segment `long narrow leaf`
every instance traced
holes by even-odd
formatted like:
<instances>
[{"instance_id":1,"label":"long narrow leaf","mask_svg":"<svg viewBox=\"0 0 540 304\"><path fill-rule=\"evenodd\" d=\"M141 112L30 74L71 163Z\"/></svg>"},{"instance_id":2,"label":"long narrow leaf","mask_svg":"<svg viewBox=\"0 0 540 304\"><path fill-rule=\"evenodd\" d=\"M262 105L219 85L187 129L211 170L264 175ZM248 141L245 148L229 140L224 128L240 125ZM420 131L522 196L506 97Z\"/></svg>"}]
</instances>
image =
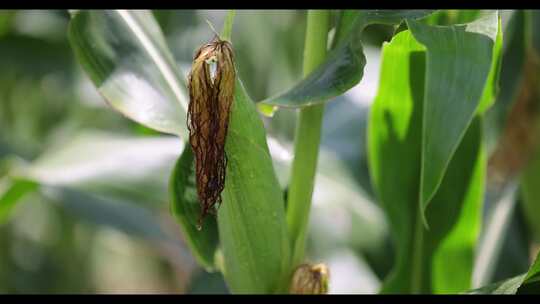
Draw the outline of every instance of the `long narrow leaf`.
<instances>
[{"instance_id":1,"label":"long narrow leaf","mask_svg":"<svg viewBox=\"0 0 540 304\"><path fill-rule=\"evenodd\" d=\"M496 283L466 292L469 294L540 294L540 252L529 269L526 274L525 274Z\"/></svg>"},{"instance_id":2,"label":"long narrow leaf","mask_svg":"<svg viewBox=\"0 0 540 304\"><path fill-rule=\"evenodd\" d=\"M427 25L411 20L407 21L412 33L416 39L426 47L427 51L426 68L425 101L423 111L421 183L420 186L420 203L424 211L435 194L443 178L447 167L450 161L473 118L481 99L492 64L496 39L499 26L498 15L495 11L474 22L464 25L457 25L444 27ZM425 221L424 212L421 213Z\"/></svg>"},{"instance_id":3,"label":"long narrow leaf","mask_svg":"<svg viewBox=\"0 0 540 304\"><path fill-rule=\"evenodd\" d=\"M402 20L410 18L414 19L426 16L432 12L431 10L361 10L359 11L345 11L337 30L335 41L337 46L328 54L324 63L290 89L273 97L263 100L262 104L284 107L303 107L327 101L342 94L357 84L362 79L365 62L365 58L360 38L362 33L366 26L377 23L382 24L399 24Z\"/></svg>"},{"instance_id":4,"label":"long narrow leaf","mask_svg":"<svg viewBox=\"0 0 540 304\"><path fill-rule=\"evenodd\" d=\"M456 292L470 288L475 244L479 229L480 209L483 193L486 159L482 151L480 117L468 129L464 138L452 159L439 191L432 200L432 204L425 214L431 224L429 230L422 224L419 200L423 119L425 103L424 88L426 74L426 48L414 39L410 31L404 31L395 36L391 43L384 45L381 77L382 81L370 114L368 132L369 165L375 190L389 217L397 247L397 260L392 274L387 278L382 291L387 293L420 292ZM453 267L452 281L446 276L451 266L444 262L450 258L456 260L460 267Z\"/></svg>"},{"instance_id":5,"label":"long narrow leaf","mask_svg":"<svg viewBox=\"0 0 540 304\"><path fill-rule=\"evenodd\" d=\"M181 140L175 137L139 137L121 136L109 133L99 132L85 132L74 137L67 143L62 143L52 147L31 163L14 169L11 173L13 176L35 181L43 185L66 187L111 196L116 196L136 202L157 204L167 201L167 180L177 158L184 146Z\"/></svg>"},{"instance_id":6,"label":"long narrow leaf","mask_svg":"<svg viewBox=\"0 0 540 304\"><path fill-rule=\"evenodd\" d=\"M69 39L78 60L102 95L113 108L128 117L148 127L159 131L178 135L187 139L186 116L188 100L184 80L177 75L183 75L177 67L169 51L159 26L149 11L103 10L78 11L72 17L69 28Z\"/></svg>"},{"instance_id":7,"label":"long narrow leaf","mask_svg":"<svg viewBox=\"0 0 540 304\"><path fill-rule=\"evenodd\" d=\"M249 99L241 82L237 80L235 96L226 146L228 159L227 176L223 193L223 202L218 212L219 235L225 262L225 278L231 290L236 293L269 293L279 291L283 292L288 280L290 251L285 219L284 203L280 188L272 163L266 140L264 127L253 103Z\"/></svg>"}]
</instances>

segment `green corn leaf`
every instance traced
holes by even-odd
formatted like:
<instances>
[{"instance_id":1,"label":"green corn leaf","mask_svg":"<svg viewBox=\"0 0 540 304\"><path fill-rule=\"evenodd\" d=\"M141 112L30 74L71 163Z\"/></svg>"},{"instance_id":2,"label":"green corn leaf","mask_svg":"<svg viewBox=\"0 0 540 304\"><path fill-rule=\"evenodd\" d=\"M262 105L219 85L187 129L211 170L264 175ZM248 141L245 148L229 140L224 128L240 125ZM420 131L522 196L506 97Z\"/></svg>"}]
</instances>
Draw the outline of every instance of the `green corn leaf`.
<instances>
[{"instance_id":1,"label":"green corn leaf","mask_svg":"<svg viewBox=\"0 0 540 304\"><path fill-rule=\"evenodd\" d=\"M136 237L144 238L155 246L165 245L182 259L190 261L186 248L178 239L177 232L163 224L163 217L154 209L166 203L166 180L183 146L180 140L174 137L128 137L102 133L84 133L51 147L35 160L29 163L15 163L0 183L0 189L4 191L0 199L0 213L1 221L5 221L14 205L22 196L35 190L36 194L47 198L65 208L69 213L92 223L110 227Z\"/></svg>"},{"instance_id":2,"label":"green corn leaf","mask_svg":"<svg viewBox=\"0 0 540 304\"><path fill-rule=\"evenodd\" d=\"M158 25L150 11L106 10L87 10L74 13L69 25L69 40L78 60L101 94L114 109L131 119L153 129L187 138L186 117L188 101L185 80L177 75L183 75L177 67Z\"/></svg>"},{"instance_id":3,"label":"green corn leaf","mask_svg":"<svg viewBox=\"0 0 540 304\"><path fill-rule=\"evenodd\" d=\"M495 283L473 290L466 292L466 294L515 294L520 285L523 281L526 275L524 274L510 279Z\"/></svg>"},{"instance_id":4,"label":"green corn leaf","mask_svg":"<svg viewBox=\"0 0 540 304\"><path fill-rule=\"evenodd\" d=\"M0 225L8 220L12 210L17 203L23 196L32 191L36 190L39 186L35 182L28 180L12 178L8 176L4 176L0 181Z\"/></svg>"},{"instance_id":5,"label":"green corn leaf","mask_svg":"<svg viewBox=\"0 0 540 304\"><path fill-rule=\"evenodd\" d=\"M470 286L475 241L479 230L480 208L483 193L486 159L481 142L481 120L477 117L469 128L450 164L446 175L437 194L426 212L426 216L431 224L429 230L422 224L419 200L423 119L425 103L424 88L427 67L426 48L414 39L411 31L403 31L396 35L390 43L384 45L381 72L381 82L377 96L371 110L368 126L368 161L373 184L378 197L389 217L397 249L396 266L383 285L382 293L453 292L467 290ZM450 258L457 261L451 265L445 262ZM453 271L452 279L444 276Z\"/></svg>"},{"instance_id":6,"label":"green corn leaf","mask_svg":"<svg viewBox=\"0 0 540 304\"><path fill-rule=\"evenodd\" d=\"M399 24L403 19L424 17L432 12L431 10L363 10L357 11L347 10L343 13L334 38L335 46L332 51L328 53L325 62L293 87L280 94L266 99L261 102L261 106L265 104L283 107L303 107L325 102L342 94L357 84L362 79L365 62L365 58L360 38L362 33L366 26L377 23L382 24ZM269 113L268 108L263 106L264 113Z\"/></svg>"},{"instance_id":7,"label":"green corn leaf","mask_svg":"<svg viewBox=\"0 0 540 304\"><path fill-rule=\"evenodd\" d=\"M481 227L482 212L487 166L487 157L482 141L481 117L475 117L452 159L438 192L434 197L431 206L427 209L426 216L430 222L433 222L426 234L426 240L434 247L432 267L432 290L436 293L454 293L463 291L471 288L476 249ZM449 264L448 261L455 261Z\"/></svg>"},{"instance_id":8,"label":"green corn leaf","mask_svg":"<svg viewBox=\"0 0 540 304\"><path fill-rule=\"evenodd\" d=\"M49 199L58 203L69 212L83 220L96 224L110 227L127 234L145 239L158 246L165 245L172 249L174 248L177 254L185 255L186 249L178 240L174 230L166 229L163 224L163 220L159 213L146 207L139 206L130 201L110 197L66 187L57 186L51 187L47 186L43 186L42 194Z\"/></svg>"},{"instance_id":9,"label":"green corn leaf","mask_svg":"<svg viewBox=\"0 0 540 304\"><path fill-rule=\"evenodd\" d=\"M83 133L70 140L68 144L62 143L57 147L53 147L32 163L17 168L11 173L17 178L23 178L32 183L66 189L77 195L88 197L83 203L72 203L67 207L73 207L74 212L84 212L88 207L84 203L94 204L95 208L89 216L90 220L101 221L132 234L147 237L146 231L157 230L154 218L145 224L139 223L140 229L135 228L135 223L130 223L128 218L134 214L149 213L132 203L160 205L166 201L166 176L174 169L170 183L171 197L171 208L182 228L186 242L201 265L210 271L214 269L213 259L217 244L217 224L215 218L208 217L201 232L194 227L200 211L182 207L198 207L197 193L194 188L191 164L192 160L191 148L185 149L175 167L174 163L184 146L178 138L149 136L142 138L118 136L106 133ZM18 193L15 188L9 190L3 198L6 203L0 206L9 207L9 201L5 201ZM120 200L130 202L121 204L115 201ZM151 233L149 237L154 238L157 233ZM96 193L104 198L95 198ZM116 220L111 214L117 214ZM148 219L152 215L143 215Z\"/></svg>"},{"instance_id":10,"label":"green corn leaf","mask_svg":"<svg viewBox=\"0 0 540 304\"><path fill-rule=\"evenodd\" d=\"M472 120L481 100L492 64L496 47L497 34L500 27L498 12L491 12L476 21L465 25L443 26L430 26L410 19L407 22L415 39L426 47L426 80L423 98L424 98L422 138L422 157L420 191L421 217L425 221L425 210L439 187L451 159ZM488 106L490 102L486 102L484 108Z\"/></svg>"},{"instance_id":11,"label":"green corn leaf","mask_svg":"<svg viewBox=\"0 0 540 304\"><path fill-rule=\"evenodd\" d=\"M540 294L540 252L526 274L521 275L499 282L466 292L468 294Z\"/></svg>"},{"instance_id":12,"label":"green corn leaf","mask_svg":"<svg viewBox=\"0 0 540 304\"><path fill-rule=\"evenodd\" d=\"M35 181L43 185L68 188L115 197L143 204L151 203L157 205L167 201L167 179L184 145L179 138L168 136L148 136L144 137L122 136L115 134L103 132L84 132L76 135L67 142L61 142L45 151L31 163L13 168L10 173L14 177Z\"/></svg>"},{"instance_id":13,"label":"green corn leaf","mask_svg":"<svg viewBox=\"0 0 540 304\"><path fill-rule=\"evenodd\" d=\"M222 196L223 202L218 212L218 222L220 239L224 261L224 275L229 289L234 293L270 293L286 291L291 272L289 268L290 250L285 217L285 208L280 186L273 165L267 142L265 129L254 104L249 97L242 82L237 78L235 89L234 103L232 107L225 150L227 154L227 175ZM230 37L235 11L230 11L226 19L223 32L224 36Z\"/></svg>"},{"instance_id":14,"label":"green corn leaf","mask_svg":"<svg viewBox=\"0 0 540 304\"><path fill-rule=\"evenodd\" d=\"M241 82L237 81L226 146L226 151L228 158L225 188L222 194L223 202L218 212L219 235L224 258L226 282L233 293L259 293L284 292L289 278L289 265L290 251L285 218L284 202L266 142L265 130L254 104L249 98Z\"/></svg>"},{"instance_id":15,"label":"green corn leaf","mask_svg":"<svg viewBox=\"0 0 540 304\"><path fill-rule=\"evenodd\" d=\"M492 106L495 101L500 89L499 86L499 82L501 70L502 58L502 51L503 42L502 38L503 34L500 17L498 23L497 35L495 40L495 44L493 48L493 53L491 63L491 65L484 89L477 111L479 113L484 113Z\"/></svg>"},{"instance_id":16,"label":"green corn leaf","mask_svg":"<svg viewBox=\"0 0 540 304\"><path fill-rule=\"evenodd\" d=\"M458 10L439 10L423 20L427 23L425 24L436 25L446 25L467 23L472 21L478 18L481 13L481 10L475 9L472 10L468 9L460 9Z\"/></svg>"},{"instance_id":17,"label":"green corn leaf","mask_svg":"<svg viewBox=\"0 0 540 304\"><path fill-rule=\"evenodd\" d=\"M284 289L289 273L289 253L284 214L284 205L269 155L263 126L253 104L248 98L242 85L238 82L231 118L226 149L229 160L226 184L223 196L223 204L218 214L219 232L223 251L227 283L233 292L255 292L266 293ZM185 87L175 74L180 74L175 67L157 23L148 11L79 11L72 16L69 37L78 59L100 92L113 107L132 119L153 129L186 137L187 131L185 126L187 102ZM140 81L135 89L132 84Z\"/></svg>"},{"instance_id":18,"label":"green corn leaf","mask_svg":"<svg viewBox=\"0 0 540 304\"><path fill-rule=\"evenodd\" d=\"M519 294L540 294L540 253L538 253L536 258L533 264L529 269L523 281L519 287L516 293Z\"/></svg>"},{"instance_id":19,"label":"green corn leaf","mask_svg":"<svg viewBox=\"0 0 540 304\"><path fill-rule=\"evenodd\" d=\"M214 258L219 242L217 223L215 216L207 216L198 230L198 221L201 211L197 192L195 176L194 159L191 147L187 146L178 160L171 177L170 185L171 197L171 211L182 227L182 231L187 243L198 262L208 271L214 270Z\"/></svg>"},{"instance_id":20,"label":"green corn leaf","mask_svg":"<svg viewBox=\"0 0 540 304\"><path fill-rule=\"evenodd\" d=\"M231 40L233 24L235 15L235 10L230 10L227 15L224 22L222 33L222 39L230 41Z\"/></svg>"}]
</instances>

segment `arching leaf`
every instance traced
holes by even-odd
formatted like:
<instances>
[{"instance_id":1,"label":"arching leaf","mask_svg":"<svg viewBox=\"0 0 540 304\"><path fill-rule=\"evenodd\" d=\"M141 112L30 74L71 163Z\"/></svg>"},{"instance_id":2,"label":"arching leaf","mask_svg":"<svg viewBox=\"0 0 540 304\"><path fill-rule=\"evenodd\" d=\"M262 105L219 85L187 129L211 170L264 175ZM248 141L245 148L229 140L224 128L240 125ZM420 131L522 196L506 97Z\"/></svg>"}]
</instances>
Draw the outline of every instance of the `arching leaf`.
<instances>
[{"instance_id":1,"label":"arching leaf","mask_svg":"<svg viewBox=\"0 0 540 304\"><path fill-rule=\"evenodd\" d=\"M151 12L147 11L105 10L84 10L73 13L69 28L69 39L76 56L82 66L101 94L114 109L131 119L153 129L187 138L186 117L188 98L184 80L178 75L183 75L177 67L173 58L169 51L162 33Z\"/></svg>"}]
</instances>

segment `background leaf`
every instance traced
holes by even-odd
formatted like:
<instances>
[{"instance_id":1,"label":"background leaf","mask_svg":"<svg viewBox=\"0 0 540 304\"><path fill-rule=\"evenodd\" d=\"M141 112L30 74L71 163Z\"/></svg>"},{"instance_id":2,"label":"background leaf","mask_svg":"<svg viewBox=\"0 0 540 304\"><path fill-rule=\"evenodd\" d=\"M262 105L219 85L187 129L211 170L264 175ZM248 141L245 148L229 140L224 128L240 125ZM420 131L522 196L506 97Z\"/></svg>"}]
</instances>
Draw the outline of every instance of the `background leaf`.
<instances>
[{"instance_id":1,"label":"background leaf","mask_svg":"<svg viewBox=\"0 0 540 304\"><path fill-rule=\"evenodd\" d=\"M483 209L483 224L481 236L478 242L473 273L473 287L480 287L492 282L496 282L502 279L515 276L522 273L528 269L528 245L524 244L526 236L524 236L516 220L518 215L515 211L516 201L516 181L510 180L507 185L501 186L487 182L486 192ZM504 259L505 263L501 263Z\"/></svg>"},{"instance_id":2,"label":"background leaf","mask_svg":"<svg viewBox=\"0 0 540 304\"><path fill-rule=\"evenodd\" d=\"M309 228L307 243L307 260L316 261L324 261L332 271L329 284L329 293L376 293L380 286L380 280L388 271L393 258L389 244L389 227L383 211L377 203L369 198L349 171L350 164L337 156L327 147L321 147L317 168ZM286 188L290 177L290 169L292 158L292 142L278 142L274 137L269 137L269 147L273 157L274 165L282 187ZM339 105L352 106L346 103L333 103L331 107L340 107L345 111L351 111ZM338 269L349 269L346 273ZM362 234L355 233L362 230Z\"/></svg>"},{"instance_id":3,"label":"background leaf","mask_svg":"<svg viewBox=\"0 0 540 304\"><path fill-rule=\"evenodd\" d=\"M147 239L156 242L167 242L176 247L180 245L171 233L164 228L155 211L153 211L141 206L134 205L127 201L116 199L83 191L70 189L65 187L46 187L44 194L62 205L69 211L90 222L115 228L126 233Z\"/></svg>"},{"instance_id":4,"label":"background leaf","mask_svg":"<svg viewBox=\"0 0 540 304\"><path fill-rule=\"evenodd\" d=\"M540 294L540 254L538 254L535 260L529 269L526 274L518 276L480 288L467 292L469 294Z\"/></svg>"},{"instance_id":5,"label":"background leaf","mask_svg":"<svg viewBox=\"0 0 540 304\"><path fill-rule=\"evenodd\" d=\"M432 270L433 293L456 293L471 288L476 249L481 226L482 212L487 164L487 157L482 142L481 118L476 117L469 128L452 159L438 191L433 199L431 209L428 208L426 215L429 221L436 222L426 235L426 242L430 242L434 248ZM447 262L455 260L456 264ZM471 168L464 171L463 168Z\"/></svg>"},{"instance_id":6,"label":"background leaf","mask_svg":"<svg viewBox=\"0 0 540 304\"><path fill-rule=\"evenodd\" d=\"M379 92L371 108L368 124L368 163L372 180L377 197L385 210L390 222L391 228L398 252L395 266L390 278L385 282L386 288L382 291L406 292L412 289L408 279L403 276L408 276L412 273L404 269L408 263L412 267L412 251L410 247L413 241L413 227L415 227L417 196L419 173L418 169L421 125L422 89L414 91L411 85L417 84L421 85L424 81L424 63L423 46L417 43L409 32L405 31L396 35L389 44L383 45L383 56L381 66L381 78L386 80L380 83ZM400 165L400 174L394 172L398 161ZM396 152L400 155L398 159Z\"/></svg>"},{"instance_id":7,"label":"background leaf","mask_svg":"<svg viewBox=\"0 0 540 304\"><path fill-rule=\"evenodd\" d=\"M540 123L538 116L537 108L540 103L537 87L540 83L537 76L540 66L540 31L537 27L540 23L540 14L538 10L524 11L525 24L529 26L525 32L529 35L526 41L527 53L529 60L527 63L530 75L529 88L525 88L525 90L534 90L530 99L530 106L526 109L535 115L533 124L527 127L532 136L532 141L535 145L533 148L528 164L523 171L521 179L522 207L530 230L532 231L535 243L540 243L540 222L537 215L540 210L540 193L537 186L540 178L540 146L537 144L540 139Z\"/></svg>"},{"instance_id":8,"label":"background leaf","mask_svg":"<svg viewBox=\"0 0 540 304\"><path fill-rule=\"evenodd\" d=\"M82 210L80 214L112 226L121 225L123 230L138 235L145 234L145 225L140 222L148 222L149 229L162 230L153 226L156 220L150 218L148 209L153 206L162 206L167 200L167 179L174 166L174 162L183 146L181 141L174 137L157 137L137 138L97 132L82 133L68 144L63 144L52 148L40 158L31 163L14 165L6 177L18 182L17 187L13 193L3 196L2 200L20 199L20 194L33 189L45 188L45 193L51 193L53 197L73 207L75 211ZM135 214L140 214L145 220L136 220ZM122 226L122 221L128 223L132 226Z\"/></svg>"},{"instance_id":9,"label":"background leaf","mask_svg":"<svg viewBox=\"0 0 540 304\"><path fill-rule=\"evenodd\" d=\"M26 194L31 191L35 190L37 187L36 183L31 181L23 180L12 179L8 177L5 177L0 180L0 225L6 221L9 217L11 211L17 202Z\"/></svg>"},{"instance_id":10,"label":"background leaf","mask_svg":"<svg viewBox=\"0 0 540 304\"><path fill-rule=\"evenodd\" d=\"M529 164L524 170L521 181L522 206L524 215L526 218L534 238L536 242L540 242L540 222L537 217L540 213L540 190L538 186L540 182L540 149L537 149L537 151L534 155Z\"/></svg>"},{"instance_id":11,"label":"background leaf","mask_svg":"<svg viewBox=\"0 0 540 304\"><path fill-rule=\"evenodd\" d=\"M502 59L503 33L501 23L501 18L499 18L498 23L497 33L494 44L492 56L491 65L482 96L480 100L479 105L477 111L479 113L483 113L492 106L496 99L496 97L499 91L499 82L501 67Z\"/></svg>"},{"instance_id":12,"label":"background leaf","mask_svg":"<svg viewBox=\"0 0 540 304\"><path fill-rule=\"evenodd\" d=\"M196 293L228 292L220 273L208 274L198 267L181 238L183 229L170 218L167 190L168 176L184 147L178 138L147 136L157 133L109 110L74 58L65 34L71 17L67 11L12 11L0 32L3 73L0 77L0 98L1 114L0 155L30 162L18 168L45 182L18 200L21 205L5 204L12 216L0 228L0 292L50 293L55 292L186 292L188 286L194 287ZM380 44L407 27L403 22L399 28L383 25L368 26L362 34L363 49L368 61L360 84L327 105L311 218L307 255L309 260L325 262L331 268L330 293L376 293L394 263L395 244L389 242L390 230L383 210L368 198L372 195L364 154L364 117L375 94L379 76L369 82L369 65L375 66L374 73L378 75L379 57L370 58L370 52L379 53ZM300 78L305 11L246 11L238 11L233 37L239 75L254 100L261 100L295 84ZM488 265L484 284L515 276L528 270L531 247L528 227L519 208L527 201L516 195L509 204L498 204L491 200L493 189L487 188L484 208L485 234L487 241L479 244L478 265ZM476 238L478 219L465 232L459 227L478 215L475 203L464 202L457 220L453 215L457 204L439 206L441 201L433 200L425 211L429 220L438 209L452 215L437 221L454 223L423 269L430 269L432 291L436 293L467 284L469 264L470 241ZM505 27L504 56L501 71L501 90L495 104L481 120L486 134L497 140L496 130L506 125L506 109L512 109L517 89L512 92L512 82L519 90L524 67L530 66L524 51L533 54L534 19L527 17L537 12L516 11L508 23L501 19ZM156 11L154 13L181 68L188 72L194 50L213 35L205 19L217 25L222 24L226 11ZM284 152L274 147L275 139L288 145L294 134L295 111L280 111L265 121L269 147L282 189L281 196L287 197L287 169L276 161ZM467 22L476 18L477 11L443 10L431 15L440 19L429 24L444 25ZM340 28L341 23L353 22L360 11L336 11L332 17L340 16L336 28L329 33L332 48L352 28ZM445 191L452 197L462 196L469 172L460 172L455 189L445 190L446 175L451 175L455 152L436 197ZM87 136L83 145L77 131L90 129L114 130L117 136ZM424 236L423 248L429 247L430 231L445 231L435 224ZM25 175L8 174L2 180L14 182ZM158 256L162 251L161 243L176 250L166 250L168 259ZM486 98L482 98L475 115L481 114ZM484 150L482 146L466 146L464 150ZM492 126L488 118L496 116L498 125ZM491 91L488 80L482 96ZM506 218L497 216L504 206ZM143 246L156 253L144 254ZM3 190L10 195L11 182ZM444 263L445 257L458 263ZM133 255L140 257L128 262ZM492 77L493 63L488 78Z\"/></svg>"},{"instance_id":13,"label":"background leaf","mask_svg":"<svg viewBox=\"0 0 540 304\"><path fill-rule=\"evenodd\" d=\"M521 275L501 282L494 283L487 286L483 287L470 291L466 292L466 294L515 294L520 285L523 281L525 275Z\"/></svg>"},{"instance_id":14,"label":"background leaf","mask_svg":"<svg viewBox=\"0 0 540 304\"><path fill-rule=\"evenodd\" d=\"M503 47L503 64L501 70L501 88L494 106L486 112L484 127L490 159L487 193L484 206L484 227L479 245L473 280L475 288L521 274L528 269L531 243L529 244L531 236L525 218L529 215L522 212L521 207L528 202L517 195L509 195L510 191L519 193L519 174L531 166L527 163L533 155L536 129L534 105L536 98L531 88L536 86L534 79L536 67L530 56L529 47L530 25L528 11L501 11L501 19L505 37Z\"/></svg>"},{"instance_id":15,"label":"background leaf","mask_svg":"<svg viewBox=\"0 0 540 304\"><path fill-rule=\"evenodd\" d=\"M154 137L140 138L98 133L84 133L67 144L63 143L55 147L34 162L11 167L4 179L10 179L27 184L22 190L38 190L29 198L40 204L58 206L69 214L83 222L114 229L134 238L150 243L154 250L188 270L194 267L192 259L178 234L180 228L166 218L167 213L160 212L158 208L165 205L167 198L166 194L167 178L182 147L182 143L177 137ZM31 201L19 195L19 191L9 193L0 200L13 204L15 199L23 203L20 207L25 208Z\"/></svg>"},{"instance_id":16,"label":"background leaf","mask_svg":"<svg viewBox=\"0 0 540 304\"><path fill-rule=\"evenodd\" d=\"M540 294L540 253L538 253L536 258L534 262L527 273L522 283L519 287L516 293L519 294Z\"/></svg>"},{"instance_id":17,"label":"background leaf","mask_svg":"<svg viewBox=\"0 0 540 304\"><path fill-rule=\"evenodd\" d=\"M517 96L520 85L523 79L526 54L526 30L525 11L519 10L512 13L508 18L504 31L504 39L502 49L502 58L500 76L500 89L496 97L496 101L493 107L486 111L484 123L485 125L484 130L487 143L487 148L490 155L495 147L501 132L506 124L508 112L512 107L513 103Z\"/></svg>"},{"instance_id":18,"label":"background leaf","mask_svg":"<svg viewBox=\"0 0 540 304\"><path fill-rule=\"evenodd\" d=\"M159 26L149 11L101 10L90 10L76 12L72 17L69 28L69 39L78 60L88 74L100 93L114 109L126 116L148 127L159 131L178 135L187 139L186 118L188 99L184 80L177 75L182 75L169 51Z\"/></svg>"},{"instance_id":19,"label":"background leaf","mask_svg":"<svg viewBox=\"0 0 540 304\"><path fill-rule=\"evenodd\" d=\"M171 211L182 227L182 231L186 240L198 262L208 271L212 271L215 268L214 263L214 256L219 244L219 239L216 219L214 215L210 215L205 218L199 230L197 227L199 225L198 220L201 214L201 210L197 192L195 175L194 158L190 145L186 147L178 160L171 177L170 186L171 197L170 201L171 207Z\"/></svg>"},{"instance_id":20,"label":"background leaf","mask_svg":"<svg viewBox=\"0 0 540 304\"><path fill-rule=\"evenodd\" d=\"M365 58L360 38L362 33L366 26L376 23L385 24L397 24L407 18L419 18L429 14L433 11L427 10L362 10L358 11L345 11L336 30L335 38L336 46L326 57L325 62L290 89L273 97L265 99L260 103L285 107L302 107L325 102L344 93L355 85L362 79L365 62ZM267 108L263 107L266 113Z\"/></svg>"},{"instance_id":21,"label":"background leaf","mask_svg":"<svg viewBox=\"0 0 540 304\"><path fill-rule=\"evenodd\" d=\"M536 54L540 54L540 32L539 28L540 24L540 11L538 10L529 10L528 12L530 20L530 25L532 38L531 41L531 45L536 53Z\"/></svg>"},{"instance_id":22,"label":"background leaf","mask_svg":"<svg viewBox=\"0 0 540 304\"><path fill-rule=\"evenodd\" d=\"M181 140L175 137L161 137L151 136L139 138L135 137L94 131L81 133L76 136L67 144L63 142L51 147L32 163L15 167L9 172L12 176L35 181L47 186L60 186L113 196L128 198L134 202L156 204L160 204L168 199L167 193L168 175L174 167L174 163L184 146Z\"/></svg>"}]
</instances>

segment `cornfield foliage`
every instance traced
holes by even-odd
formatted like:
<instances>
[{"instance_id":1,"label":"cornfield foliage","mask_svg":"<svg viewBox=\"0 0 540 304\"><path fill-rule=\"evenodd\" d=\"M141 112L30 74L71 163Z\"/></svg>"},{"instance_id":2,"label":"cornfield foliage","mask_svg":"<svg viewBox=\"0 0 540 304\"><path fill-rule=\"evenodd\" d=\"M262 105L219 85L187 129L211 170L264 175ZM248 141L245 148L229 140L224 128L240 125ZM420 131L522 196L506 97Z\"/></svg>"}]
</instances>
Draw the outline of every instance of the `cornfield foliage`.
<instances>
[{"instance_id":1,"label":"cornfield foliage","mask_svg":"<svg viewBox=\"0 0 540 304\"><path fill-rule=\"evenodd\" d=\"M540 78L540 11L528 10L507 11L487 10L178 11L83 10L77 11L7 11L0 13L0 105L0 292L45 292L155 291L205 293L508 293L540 293ZM199 227L200 205L194 153L190 147L188 78L195 50L212 40L215 34L233 44L236 76L225 147L227 165L221 204ZM123 251L151 255L123 268L134 272L146 270L154 276L128 286L107 285L117 277L104 269L115 260L102 252L107 240L127 238L139 244Z\"/></svg>"}]
</instances>

